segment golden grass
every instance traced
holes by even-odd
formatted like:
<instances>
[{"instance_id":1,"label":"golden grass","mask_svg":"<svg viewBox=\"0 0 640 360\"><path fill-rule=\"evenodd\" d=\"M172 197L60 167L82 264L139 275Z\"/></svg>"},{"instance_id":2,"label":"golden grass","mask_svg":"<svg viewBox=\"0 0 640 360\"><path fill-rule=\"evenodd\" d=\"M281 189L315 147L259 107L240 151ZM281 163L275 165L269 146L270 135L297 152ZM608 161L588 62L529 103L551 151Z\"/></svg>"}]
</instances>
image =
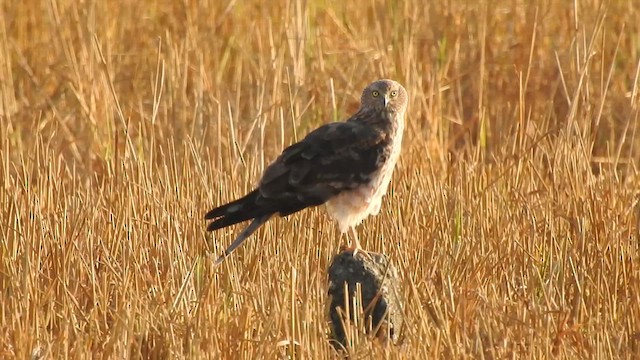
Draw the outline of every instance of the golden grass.
<instances>
[{"instance_id":1,"label":"golden grass","mask_svg":"<svg viewBox=\"0 0 640 360\"><path fill-rule=\"evenodd\" d=\"M358 229L367 249L388 253L399 268L408 300L402 346L385 348L363 340L352 350L356 356L386 356L393 358L637 358L640 354L640 260L638 187L638 67L640 56L640 14L632 1L429 1L275 1L265 5L258 1L21 1L2 1L0 17L0 132L1 182L0 358L39 358L330 358L336 355L327 341L325 270L342 240L321 208L271 222L217 269L211 262L241 228L207 234L202 216L210 207L243 194L281 149L323 122L342 118L356 109L360 90L372 80L385 76L403 82L410 96L404 151L381 215L368 220Z\"/></svg>"}]
</instances>

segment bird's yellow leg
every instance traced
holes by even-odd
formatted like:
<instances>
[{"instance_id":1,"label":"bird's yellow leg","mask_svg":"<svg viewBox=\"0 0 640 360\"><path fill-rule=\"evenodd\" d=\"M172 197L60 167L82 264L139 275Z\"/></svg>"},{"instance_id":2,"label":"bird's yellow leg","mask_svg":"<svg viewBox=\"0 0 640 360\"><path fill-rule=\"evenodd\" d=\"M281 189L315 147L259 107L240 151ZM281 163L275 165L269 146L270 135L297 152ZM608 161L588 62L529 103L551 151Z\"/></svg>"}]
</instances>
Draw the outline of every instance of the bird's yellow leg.
<instances>
[{"instance_id":1,"label":"bird's yellow leg","mask_svg":"<svg viewBox=\"0 0 640 360\"><path fill-rule=\"evenodd\" d=\"M351 229L351 233L353 237L354 241L353 243L354 251L354 256L357 251L362 251L364 250L361 245L359 241L359 238L356 230L355 227L352 227Z\"/></svg>"},{"instance_id":2,"label":"bird's yellow leg","mask_svg":"<svg viewBox=\"0 0 640 360\"><path fill-rule=\"evenodd\" d=\"M361 246L357 232L353 226L351 229L350 227L352 238L353 236L353 241L349 241L347 246L343 247L342 251L352 252L354 257L356 254L361 253L366 256L369 256L368 252Z\"/></svg>"}]
</instances>

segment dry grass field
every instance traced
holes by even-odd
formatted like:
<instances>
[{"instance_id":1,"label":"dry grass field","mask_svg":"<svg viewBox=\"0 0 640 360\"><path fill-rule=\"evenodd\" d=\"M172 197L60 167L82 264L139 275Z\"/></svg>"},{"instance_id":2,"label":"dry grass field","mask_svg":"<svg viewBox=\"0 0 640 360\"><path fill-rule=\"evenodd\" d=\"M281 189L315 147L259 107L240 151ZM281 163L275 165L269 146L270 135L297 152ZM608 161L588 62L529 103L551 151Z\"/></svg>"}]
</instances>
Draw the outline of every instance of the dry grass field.
<instances>
[{"instance_id":1,"label":"dry grass field","mask_svg":"<svg viewBox=\"0 0 640 360\"><path fill-rule=\"evenodd\" d=\"M230 359L333 358L338 356L328 341L326 268L344 241L322 207L270 222L218 268L212 263L241 227L206 234L203 214L213 206L242 195L255 184L262 170L283 148L324 122L343 119L357 108L361 89L371 81L386 76L404 84L410 96L403 152L380 215L367 219L358 229L365 249L388 254L398 268L407 302L400 345L385 347L361 337L350 350L354 358L563 358L640 358L640 228L639 125L640 13L634 0L520 1L323 0L235 1L117 1L25 0L0 3L0 358L37 359L84 358L226 358Z\"/></svg>"}]
</instances>

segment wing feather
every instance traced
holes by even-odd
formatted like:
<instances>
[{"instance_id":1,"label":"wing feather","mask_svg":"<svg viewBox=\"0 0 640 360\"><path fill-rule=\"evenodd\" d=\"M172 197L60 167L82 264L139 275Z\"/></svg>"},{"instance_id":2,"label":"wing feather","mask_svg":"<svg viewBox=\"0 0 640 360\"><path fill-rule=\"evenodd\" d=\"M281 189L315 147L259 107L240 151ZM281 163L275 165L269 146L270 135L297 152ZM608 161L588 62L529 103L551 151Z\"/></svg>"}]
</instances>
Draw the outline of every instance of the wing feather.
<instances>
[{"instance_id":1,"label":"wing feather","mask_svg":"<svg viewBox=\"0 0 640 360\"><path fill-rule=\"evenodd\" d=\"M332 196L369 181L371 175L378 170L378 166L384 156L389 139L384 132L358 122L337 122L324 125L310 133L301 141L287 148L265 171L259 185L260 195L267 199L275 200L292 193L297 195L299 201L304 202L308 200L313 204L324 203Z\"/></svg>"}]
</instances>

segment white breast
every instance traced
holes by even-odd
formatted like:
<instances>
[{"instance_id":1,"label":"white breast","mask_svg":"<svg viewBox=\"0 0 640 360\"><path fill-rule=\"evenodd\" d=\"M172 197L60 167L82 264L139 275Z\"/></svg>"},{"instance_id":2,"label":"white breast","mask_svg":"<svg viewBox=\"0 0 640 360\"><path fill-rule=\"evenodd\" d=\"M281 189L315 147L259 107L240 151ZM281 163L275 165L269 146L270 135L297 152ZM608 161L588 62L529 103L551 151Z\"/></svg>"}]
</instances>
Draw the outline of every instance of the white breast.
<instances>
[{"instance_id":1,"label":"white breast","mask_svg":"<svg viewBox=\"0 0 640 360\"><path fill-rule=\"evenodd\" d=\"M391 146L391 151L388 158L372 176L370 182L355 189L341 193L327 202L327 211L329 215L337 221L342 233L346 233L349 229L358 225L369 215L377 215L380 211L382 199L387 191L394 169L400 154L403 131L403 121L401 121L397 130L396 135Z\"/></svg>"}]
</instances>

